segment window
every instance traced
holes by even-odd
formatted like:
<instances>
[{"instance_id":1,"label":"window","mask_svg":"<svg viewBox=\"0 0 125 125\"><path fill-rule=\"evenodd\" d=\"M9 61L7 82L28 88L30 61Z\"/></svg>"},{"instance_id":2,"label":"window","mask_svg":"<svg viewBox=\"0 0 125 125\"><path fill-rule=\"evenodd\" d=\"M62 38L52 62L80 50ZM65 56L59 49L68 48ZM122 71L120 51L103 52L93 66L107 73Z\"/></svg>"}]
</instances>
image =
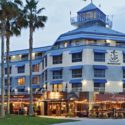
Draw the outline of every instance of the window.
<instances>
[{"instance_id":1,"label":"window","mask_svg":"<svg viewBox=\"0 0 125 125\"><path fill-rule=\"evenodd\" d=\"M47 81L47 76L48 78L47 71L47 70L45 70L45 81Z\"/></svg>"},{"instance_id":2,"label":"window","mask_svg":"<svg viewBox=\"0 0 125 125\"><path fill-rule=\"evenodd\" d=\"M37 59L41 58L43 54L41 53L35 53L35 59Z\"/></svg>"},{"instance_id":3,"label":"window","mask_svg":"<svg viewBox=\"0 0 125 125\"><path fill-rule=\"evenodd\" d=\"M18 92L25 92L25 89L18 89Z\"/></svg>"},{"instance_id":4,"label":"window","mask_svg":"<svg viewBox=\"0 0 125 125\"><path fill-rule=\"evenodd\" d=\"M123 78L125 78L125 70L123 70Z\"/></svg>"},{"instance_id":5,"label":"window","mask_svg":"<svg viewBox=\"0 0 125 125\"><path fill-rule=\"evenodd\" d=\"M125 92L125 81L123 84L123 92Z\"/></svg>"},{"instance_id":6,"label":"window","mask_svg":"<svg viewBox=\"0 0 125 125\"><path fill-rule=\"evenodd\" d=\"M94 77L105 77L105 69L94 69Z\"/></svg>"},{"instance_id":7,"label":"window","mask_svg":"<svg viewBox=\"0 0 125 125\"><path fill-rule=\"evenodd\" d=\"M53 79L62 79L62 70L58 70L60 71L53 71Z\"/></svg>"},{"instance_id":8,"label":"window","mask_svg":"<svg viewBox=\"0 0 125 125\"><path fill-rule=\"evenodd\" d=\"M22 78L18 78L17 81L18 85L24 85L25 83L25 77L20 77Z\"/></svg>"},{"instance_id":9,"label":"window","mask_svg":"<svg viewBox=\"0 0 125 125\"><path fill-rule=\"evenodd\" d=\"M105 88L105 83L94 83L94 91L103 92L104 92Z\"/></svg>"},{"instance_id":10,"label":"window","mask_svg":"<svg viewBox=\"0 0 125 125\"><path fill-rule=\"evenodd\" d=\"M94 53L94 61L97 62L105 62L105 53Z\"/></svg>"},{"instance_id":11,"label":"window","mask_svg":"<svg viewBox=\"0 0 125 125\"><path fill-rule=\"evenodd\" d=\"M7 80L9 79L5 79L5 86L8 86L8 81ZM12 78L10 78L10 86L12 83Z\"/></svg>"},{"instance_id":12,"label":"window","mask_svg":"<svg viewBox=\"0 0 125 125\"><path fill-rule=\"evenodd\" d=\"M72 84L72 90L75 91L82 91L82 83L76 83Z\"/></svg>"},{"instance_id":13,"label":"window","mask_svg":"<svg viewBox=\"0 0 125 125\"><path fill-rule=\"evenodd\" d=\"M82 60L82 52L78 53L76 53L72 54L72 62L81 62Z\"/></svg>"},{"instance_id":14,"label":"window","mask_svg":"<svg viewBox=\"0 0 125 125\"><path fill-rule=\"evenodd\" d=\"M42 69L44 69L44 60L43 58L42 65Z\"/></svg>"},{"instance_id":15,"label":"window","mask_svg":"<svg viewBox=\"0 0 125 125\"><path fill-rule=\"evenodd\" d=\"M25 66L22 66L18 67L18 73L24 73L25 71Z\"/></svg>"},{"instance_id":16,"label":"window","mask_svg":"<svg viewBox=\"0 0 125 125\"><path fill-rule=\"evenodd\" d=\"M123 61L125 64L125 54L123 54Z\"/></svg>"},{"instance_id":17,"label":"window","mask_svg":"<svg viewBox=\"0 0 125 125\"><path fill-rule=\"evenodd\" d=\"M34 65L33 66L33 70L32 68L33 72L39 72L40 64L36 64Z\"/></svg>"},{"instance_id":18,"label":"window","mask_svg":"<svg viewBox=\"0 0 125 125\"><path fill-rule=\"evenodd\" d=\"M82 69L73 69L72 72L72 78L77 78L82 77Z\"/></svg>"},{"instance_id":19,"label":"window","mask_svg":"<svg viewBox=\"0 0 125 125\"><path fill-rule=\"evenodd\" d=\"M60 56L53 56L53 64L61 64L62 62L62 55L58 55Z\"/></svg>"},{"instance_id":20,"label":"window","mask_svg":"<svg viewBox=\"0 0 125 125\"><path fill-rule=\"evenodd\" d=\"M21 56L21 60L28 60L28 54L23 55Z\"/></svg>"},{"instance_id":21,"label":"window","mask_svg":"<svg viewBox=\"0 0 125 125\"><path fill-rule=\"evenodd\" d=\"M52 91L57 91L55 92L59 91L62 91L63 89L63 84L53 84L52 87Z\"/></svg>"},{"instance_id":22,"label":"window","mask_svg":"<svg viewBox=\"0 0 125 125\"><path fill-rule=\"evenodd\" d=\"M7 68L5 68L5 74L7 74ZM11 73L11 68L10 66L9 73L10 75Z\"/></svg>"},{"instance_id":23,"label":"window","mask_svg":"<svg viewBox=\"0 0 125 125\"><path fill-rule=\"evenodd\" d=\"M34 76L32 79L32 84L40 84L40 76Z\"/></svg>"},{"instance_id":24,"label":"window","mask_svg":"<svg viewBox=\"0 0 125 125\"><path fill-rule=\"evenodd\" d=\"M45 58L45 65L47 68L47 55Z\"/></svg>"},{"instance_id":25,"label":"window","mask_svg":"<svg viewBox=\"0 0 125 125\"><path fill-rule=\"evenodd\" d=\"M42 82L44 82L44 71L42 74Z\"/></svg>"}]
</instances>

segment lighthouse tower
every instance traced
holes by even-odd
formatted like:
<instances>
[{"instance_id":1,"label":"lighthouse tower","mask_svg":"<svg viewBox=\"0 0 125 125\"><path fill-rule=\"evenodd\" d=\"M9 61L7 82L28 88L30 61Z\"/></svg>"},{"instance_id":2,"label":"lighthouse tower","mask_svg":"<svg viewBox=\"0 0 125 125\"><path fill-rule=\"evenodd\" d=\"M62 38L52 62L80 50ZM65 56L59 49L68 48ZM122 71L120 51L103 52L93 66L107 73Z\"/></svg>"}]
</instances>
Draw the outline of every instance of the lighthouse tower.
<instances>
[{"instance_id":1,"label":"lighthouse tower","mask_svg":"<svg viewBox=\"0 0 125 125\"><path fill-rule=\"evenodd\" d=\"M92 3L94 2L91 2L90 4L77 12L77 16L75 17L71 17L71 24L75 26L79 27L95 24L100 25L106 27L110 27L111 29L112 25L112 21L108 18L110 17L108 16L104 13L96 6Z\"/></svg>"}]
</instances>

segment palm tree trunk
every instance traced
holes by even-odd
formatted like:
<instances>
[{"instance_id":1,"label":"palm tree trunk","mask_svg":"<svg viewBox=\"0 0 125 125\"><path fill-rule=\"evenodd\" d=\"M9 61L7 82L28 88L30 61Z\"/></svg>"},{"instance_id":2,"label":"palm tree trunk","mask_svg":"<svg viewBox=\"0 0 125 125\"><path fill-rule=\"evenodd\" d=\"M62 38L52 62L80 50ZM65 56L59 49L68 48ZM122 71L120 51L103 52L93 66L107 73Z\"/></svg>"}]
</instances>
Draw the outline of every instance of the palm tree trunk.
<instances>
[{"instance_id":1,"label":"palm tree trunk","mask_svg":"<svg viewBox=\"0 0 125 125\"><path fill-rule=\"evenodd\" d=\"M4 21L2 21L2 25L1 34L1 114L0 114L2 118L5 116L4 105L4 35L5 37L4 33L5 29L4 31Z\"/></svg>"},{"instance_id":2,"label":"palm tree trunk","mask_svg":"<svg viewBox=\"0 0 125 125\"><path fill-rule=\"evenodd\" d=\"M31 117L34 113L33 108L33 98L32 85L32 57L33 43L33 28L31 23L30 28L29 41L29 57L30 55L29 62L29 71L30 69L29 74L30 88L30 101L29 114Z\"/></svg>"},{"instance_id":3,"label":"palm tree trunk","mask_svg":"<svg viewBox=\"0 0 125 125\"><path fill-rule=\"evenodd\" d=\"M7 53L6 57L7 69L7 89L8 87L7 96L7 114L10 114L10 62L9 58L10 46L10 38L8 37L6 37L6 53L7 51L6 55Z\"/></svg>"}]
</instances>

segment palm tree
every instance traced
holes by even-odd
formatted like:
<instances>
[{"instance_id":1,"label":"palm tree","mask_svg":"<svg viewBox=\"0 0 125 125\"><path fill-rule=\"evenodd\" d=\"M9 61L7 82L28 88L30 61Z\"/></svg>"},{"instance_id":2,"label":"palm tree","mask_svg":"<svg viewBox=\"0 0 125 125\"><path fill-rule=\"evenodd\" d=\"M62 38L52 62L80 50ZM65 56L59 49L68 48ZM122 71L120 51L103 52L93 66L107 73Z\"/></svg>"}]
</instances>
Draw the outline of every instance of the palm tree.
<instances>
[{"instance_id":1,"label":"palm tree","mask_svg":"<svg viewBox=\"0 0 125 125\"><path fill-rule=\"evenodd\" d=\"M12 0L14 1L6 0L1 0L0 2L1 8L0 12L1 28L1 34L2 42L1 40L2 45L0 46L2 46L1 51L1 59L2 63L1 68L1 93L2 97L1 112L1 117L4 117L4 89L4 37L6 37L7 54L7 73L8 79L7 77L8 87L8 101L7 101L8 103L7 107L8 111L7 111L9 114L9 108L10 92L10 74L9 57L9 46L10 36L14 34L13 33L19 29L16 29L15 21L18 15L20 8L19 10L18 5L21 5L22 2L19 0ZM19 34L19 32L16 33Z\"/></svg>"},{"instance_id":2,"label":"palm tree","mask_svg":"<svg viewBox=\"0 0 125 125\"><path fill-rule=\"evenodd\" d=\"M47 21L47 17L42 15L41 14L41 13L44 8L37 9L39 8L37 7L39 2L40 1L32 0L26 0L26 4L24 8L23 13L21 17L23 18L19 20L19 24L22 26L27 27L25 28L29 27L29 71L30 69L29 74L29 78L30 82L29 80L30 90L30 100L29 111L29 115L33 115L34 114L33 107L33 100L32 85L32 58L33 42L33 34L35 31L35 29L42 28L45 26L45 22Z\"/></svg>"},{"instance_id":3,"label":"palm tree","mask_svg":"<svg viewBox=\"0 0 125 125\"><path fill-rule=\"evenodd\" d=\"M4 33L5 29L5 20L4 19L5 17L3 9L4 1L2 0L0 2L1 9L0 7L0 21L1 25L0 23L1 27L1 110L0 108L1 112L0 115L2 119L5 115L4 110L4 43L5 31Z\"/></svg>"},{"instance_id":4,"label":"palm tree","mask_svg":"<svg viewBox=\"0 0 125 125\"><path fill-rule=\"evenodd\" d=\"M7 96L7 114L10 114L10 60L9 56L10 48L10 37L14 35L18 36L19 34L20 36L21 30L20 28L17 24L17 18L18 18L21 11L21 9L17 6L22 6L22 2L19 0L15 0L13 1L9 1L7 4L8 8L7 6L8 10L12 10L11 11L10 13L6 13L8 14L7 17L5 26L5 30L6 44L6 55L7 71L7 89L8 87Z\"/></svg>"}]
</instances>

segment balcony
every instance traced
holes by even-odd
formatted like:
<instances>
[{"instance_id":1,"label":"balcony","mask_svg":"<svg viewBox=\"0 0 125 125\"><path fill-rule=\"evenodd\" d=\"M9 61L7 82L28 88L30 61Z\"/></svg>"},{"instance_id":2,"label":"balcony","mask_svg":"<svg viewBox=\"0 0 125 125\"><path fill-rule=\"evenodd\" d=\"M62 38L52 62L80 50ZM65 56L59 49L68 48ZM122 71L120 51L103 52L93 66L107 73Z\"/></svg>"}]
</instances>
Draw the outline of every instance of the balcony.
<instances>
[{"instance_id":1,"label":"balcony","mask_svg":"<svg viewBox=\"0 0 125 125\"><path fill-rule=\"evenodd\" d=\"M86 19L87 18L81 18L78 16L76 17L71 17L70 19L71 25L80 26L88 22L96 21L100 21L107 25L111 28L112 26L112 22L109 18L108 15L106 18L98 17L94 18L90 18Z\"/></svg>"}]
</instances>

